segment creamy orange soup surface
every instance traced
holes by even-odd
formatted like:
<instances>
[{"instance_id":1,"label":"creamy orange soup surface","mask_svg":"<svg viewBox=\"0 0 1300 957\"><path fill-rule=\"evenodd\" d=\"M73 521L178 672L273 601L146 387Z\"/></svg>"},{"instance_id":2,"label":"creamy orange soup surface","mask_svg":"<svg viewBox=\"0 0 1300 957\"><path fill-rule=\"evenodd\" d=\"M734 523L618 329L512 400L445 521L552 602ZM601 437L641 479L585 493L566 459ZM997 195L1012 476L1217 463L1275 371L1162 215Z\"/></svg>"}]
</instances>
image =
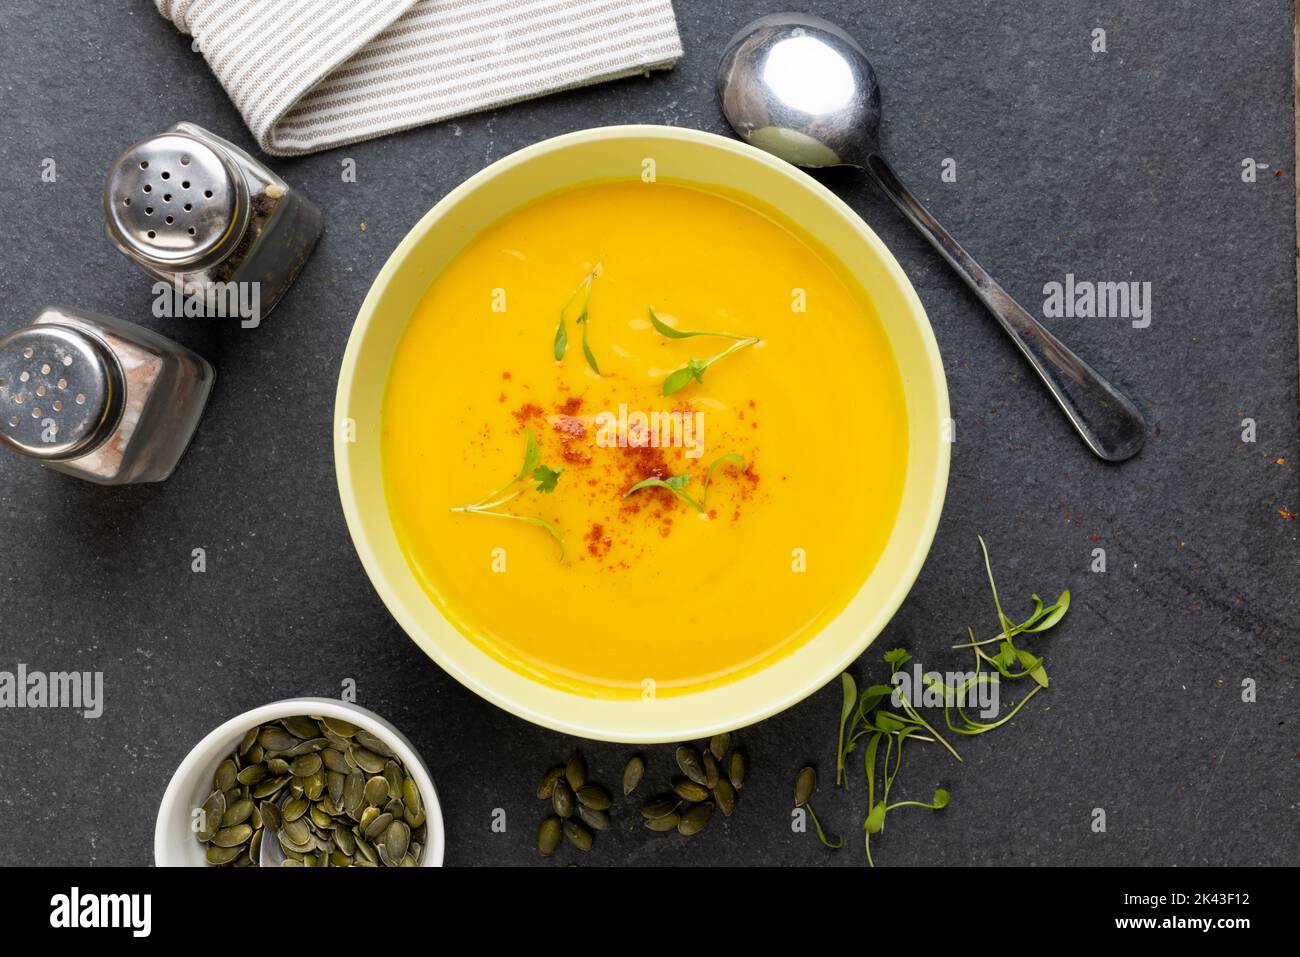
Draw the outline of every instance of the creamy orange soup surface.
<instances>
[{"instance_id":1,"label":"creamy orange soup surface","mask_svg":"<svg viewBox=\"0 0 1300 957\"><path fill-rule=\"evenodd\" d=\"M412 316L391 367L383 405L382 455L388 508L403 551L434 605L467 639L509 666L551 686L602 698L673 694L734 679L801 645L844 609L875 567L893 526L908 460L906 408L897 366L868 295L795 228L736 196L676 183L601 182L550 195L503 218L472 239L438 276ZM673 338L651 323L651 311L666 327L735 335ZM523 480L515 482L533 441L537 451Z\"/></svg>"}]
</instances>

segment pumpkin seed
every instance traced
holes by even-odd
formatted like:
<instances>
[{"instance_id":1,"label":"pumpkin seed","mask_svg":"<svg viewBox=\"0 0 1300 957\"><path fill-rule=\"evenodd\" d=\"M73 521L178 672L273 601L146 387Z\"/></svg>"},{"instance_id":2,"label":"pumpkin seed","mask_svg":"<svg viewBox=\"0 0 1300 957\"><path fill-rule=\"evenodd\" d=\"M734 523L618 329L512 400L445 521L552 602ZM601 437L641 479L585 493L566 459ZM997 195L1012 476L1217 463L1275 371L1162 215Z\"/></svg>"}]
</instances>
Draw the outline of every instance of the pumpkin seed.
<instances>
[{"instance_id":1,"label":"pumpkin seed","mask_svg":"<svg viewBox=\"0 0 1300 957\"><path fill-rule=\"evenodd\" d=\"M564 836L569 842L582 851L589 851L593 844L593 835L585 826L575 821L564 821L563 828Z\"/></svg>"},{"instance_id":2,"label":"pumpkin seed","mask_svg":"<svg viewBox=\"0 0 1300 957\"><path fill-rule=\"evenodd\" d=\"M713 790L713 796L717 806L725 816L730 817L735 810L736 802L736 793L728 778L719 778Z\"/></svg>"},{"instance_id":3,"label":"pumpkin seed","mask_svg":"<svg viewBox=\"0 0 1300 957\"><path fill-rule=\"evenodd\" d=\"M810 799L816 789L816 773L812 767L805 767L797 774L794 793L794 804L796 808L804 806Z\"/></svg>"},{"instance_id":4,"label":"pumpkin seed","mask_svg":"<svg viewBox=\"0 0 1300 957\"><path fill-rule=\"evenodd\" d=\"M338 807L342 807L343 794L346 781L346 775L337 771L329 770L326 775L328 797L332 804Z\"/></svg>"},{"instance_id":5,"label":"pumpkin seed","mask_svg":"<svg viewBox=\"0 0 1300 957\"><path fill-rule=\"evenodd\" d=\"M310 813L311 820L317 827L324 828L332 828L333 824L332 818L328 812L322 808L322 804L318 803L312 806Z\"/></svg>"},{"instance_id":6,"label":"pumpkin seed","mask_svg":"<svg viewBox=\"0 0 1300 957\"><path fill-rule=\"evenodd\" d=\"M280 808L271 801L263 801L259 806L264 828L273 832L280 828L282 821L282 816Z\"/></svg>"},{"instance_id":7,"label":"pumpkin seed","mask_svg":"<svg viewBox=\"0 0 1300 957\"><path fill-rule=\"evenodd\" d=\"M645 820L644 825L647 829L657 832L667 832L676 830L680 822L680 815L675 811L667 815Z\"/></svg>"},{"instance_id":8,"label":"pumpkin seed","mask_svg":"<svg viewBox=\"0 0 1300 957\"><path fill-rule=\"evenodd\" d=\"M345 782L342 806L350 816L356 820L365 802L364 793L366 780L363 774L358 770L354 770L349 773Z\"/></svg>"},{"instance_id":9,"label":"pumpkin seed","mask_svg":"<svg viewBox=\"0 0 1300 957\"><path fill-rule=\"evenodd\" d=\"M713 803L702 803L693 806L683 813L677 827L678 833L684 836L692 836L704 830L712 817L713 809Z\"/></svg>"},{"instance_id":10,"label":"pumpkin seed","mask_svg":"<svg viewBox=\"0 0 1300 957\"><path fill-rule=\"evenodd\" d=\"M678 766L684 775L692 781L701 785L707 785L707 778L702 765L702 760L698 752L690 746L682 745L676 749L676 759Z\"/></svg>"},{"instance_id":11,"label":"pumpkin seed","mask_svg":"<svg viewBox=\"0 0 1300 957\"><path fill-rule=\"evenodd\" d=\"M209 864L218 865L225 865L235 860L241 852L242 848L238 847L226 848L214 844L207 847L206 854L206 859Z\"/></svg>"},{"instance_id":12,"label":"pumpkin seed","mask_svg":"<svg viewBox=\"0 0 1300 957\"><path fill-rule=\"evenodd\" d=\"M412 778L408 777L403 781L402 796L408 814L413 812L423 818L423 808L418 788Z\"/></svg>"},{"instance_id":13,"label":"pumpkin seed","mask_svg":"<svg viewBox=\"0 0 1300 957\"><path fill-rule=\"evenodd\" d=\"M706 779L705 786L711 789L715 786L720 775L718 764L711 751L705 751L702 756L704 770Z\"/></svg>"},{"instance_id":14,"label":"pumpkin seed","mask_svg":"<svg viewBox=\"0 0 1300 957\"><path fill-rule=\"evenodd\" d=\"M249 819L253 812L254 806L252 801L245 798L237 801L227 808L221 819L221 827L228 827L243 823Z\"/></svg>"},{"instance_id":15,"label":"pumpkin seed","mask_svg":"<svg viewBox=\"0 0 1300 957\"><path fill-rule=\"evenodd\" d=\"M262 782L253 787L250 793L252 798L261 799L268 798L280 791L287 784L292 780L292 776L285 775L274 779L269 779Z\"/></svg>"},{"instance_id":16,"label":"pumpkin seed","mask_svg":"<svg viewBox=\"0 0 1300 957\"><path fill-rule=\"evenodd\" d=\"M582 821L594 830L607 830L610 825L610 815L607 810L591 808L580 803L577 808L577 814Z\"/></svg>"},{"instance_id":17,"label":"pumpkin seed","mask_svg":"<svg viewBox=\"0 0 1300 957\"><path fill-rule=\"evenodd\" d=\"M626 764L623 775L623 792L625 796L630 795L639 785L644 776L645 770L645 762L643 757L637 753Z\"/></svg>"},{"instance_id":18,"label":"pumpkin seed","mask_svg":"<svg viewBox=\"0 0 1300 957\"><path fill-rule=\"evenodd\" d=\"M537 788L536 795L539 799L547 799L551 798L556 782L565 776L565 766L557 766L548 770L543 776Z\"/></svg>"},{"instance_id":19,"label":"pumpkin seed","mask_svg":"<svg viewBox=\"0 0 1300 957\"><path fill-rule=\"evenodd\" d=\"M317 722L305 716L292 716L282 720L281 723L289 733L300 739L306 740L317 737L321 734L321 730Z\"/></svg>"},{"instance_id":20,"label":"pumpkin seed","mask_svg":"<svg viewBox=\"0 0 1300 957\"><path fill-rule=\"evenodd\" d=\"M698 802L706 800L709 796L709 789L702 784L683 778L676 778L673 783L673 790L682 799L692 802Z\"/></svg>"},{"instance_id":21,"label":"pumpkin seed","mask_svg":"<svg viewBox=\"0 0 1300 957\"><path fill-rule=\"evenodd\" d=\"M202 805L201 829L195 833L199 841L205 843L210 842L219 829L226 810L226 801L224 793L219 790L215 790Z\"/></svg>"},{"instance_id":22,"label":"pumpkin seed","mask_svg":"<svg viewBox=\"0 0 1300 957\"><path fill-rule=\"evenodd\" d=\"M553 816L548 816L540 823L537 844L538 852L543 856L550 856L557 848L561 839L563 830L560 818Z\"/></svg>"},{"instance_id":23,"label":"pumpkin seed","mask_svg":"<svg viewBox=\"0 0 1300 957\"><path fill-rule=\"evenodd\" d=\"M355 734L355 740L365 748L386 758L393 758L395 755L385 742L373 734L363 729L358 729Z\"/></svg>"},{"instance_id":24,"label":"pumpkin seed","mask_svg":"<svg viewBox=\"0 0 1300 957\"><path fill-rule=\"evenodd\" d=\"M575 797L580 804L594 810L606 810L612 805L612 798L604 788L596 784L587 784L577 789Z\"/></svg>"},{"instance_id":25,"label":"pumpkin seed","mask_svg":"<svg viewBox=\"0 0 1300 957\"><path fill-rule=\"evenodd\" d=\"M364 828L364 835L367 840L374 841L378 840L384 833L390 823L394 823L392 814L382 813L373 819L369 825Z\"/></svg>"},{"instance_id":26,"label":"pumpkin seed","mask_svg":"<svg viewBox=\"0 0 1300 957\"><path fill-rule=\"evenodd\" d=\"M258 743L268 752L283 752L291 749L299 742L297 738L280 728L273 726L265 726L261 731L258 737Z\"/></svg>"},{"instance_id":27,"label":"pumpkin seed","mask_svg":"<svg viewBox=\"0 0 1300 957\"><path fill-rule=\"evenodd\" d=\"M252 785L259 783L268 776L268 771L265 765L261 764L257 764L245 768L238 772L236 778L239 784Z\"/></svg>"},{"instance_id":28,"label":"pumpkin seed","mask_svg":"<svg viewBox=\"0 0 1300 957\"><path fill-rule=\"evenodd\" d=\"M738 791L742 789L747 774L748 766L747 756L743 750L739 749L732 753L728 770L728 777L733 787Z\"/></svg>"},{"instance_id":29,"label":"pumpkin seed","mask_svg":"<svg viewBox=\"0 0 1300 957\"><path fill-rule=\"evenodd\" d=\"M383 771L383 777L387 781L389 792L392 796L397 797L401 794L404 775L399 765L393 760L389 760L385 765Z\"/></svg>"},{"instance_id":30,"label":"pumpkin seed","mask_svg":"<svg viewBox=\"0 0 1300 957\"><path fill-rule=\"evenodd\" d=\"M259 728L255 727L248 730L237 749L237 753L241 756L245 755L257 740L258 736Z\"/></svg>"},{"instance_id":31,"label":"pumpkin seed","mask_svg":"<svg viewBox=\"0 0 1300 957\"><path fill-rule=\"evenodd\" d=\"M352 738L358 731L358 727L343 719L329 717L321 718L321 722L328 731L345 738Z\"/></svg>"},{"instance_id":32,"label":"pumpkin seed","mask_svg":"<svg viewBox=\"0 0 1300 957\"><path fill-rule=\"evenodd\" d=\"M252 837L253 829L248 824L240 824L235 826L221 829L212 839L212 843L218 847L230 848L239 846L247 842Z\"/></svg>"},{"instance_id":33,"label":"pumpkin seed","mask_svg":"<svg viewBox=\"0 0 1300 957\"><path fill-rule=\"evenodd\" d=\"M640 811L643 817L651 820L663 817L673 813L678 809L680 802L676 796L665 795L653 798L644 803Z\"/></svg>"},{"instance_id":34,"label":"pumpkin seed","mask_svg":"<svg viewBox=\"0 0 1300 957\"><path fill-rule=\"evenodd\" d=\"M716 760L720 762L730 748L731 741L731 737L730 733L724 732L714 736L710 741L709 746L709 751Z\"/></svg>"},{"instance_id":35,"label":"pumpkin seed","mask_svg":"<svg viewBox=\"0 0 1300 957\"><path fill-rule=\"evenodd\" d=\"M328 738L318 737L313 739L301 742L288 751L288 756L295 757L313 753L318 754L329 744Z\"/></svg>"},{"instance_id":36,"label":"pumpkin seed","mask_svg":"<svg viewBox=\"0 0 1300 957\"><path fill-rule=\"evenodd\" d=\"M334 838L340 851L350 857L356 853L357 847L356 839L350 830L344 827L340 826L335 828L334 833Z\"/></svg>"},{"instance_id":37,"label":"pumpkin seed","mask_svg":"<svg viewBox=\"0 0 1300 957\"><path fill-rule=\"evenodd\" d=\"M250 858L250 862L258 862L260 866L260 849L265 831L259 828L255 830L249 843L247 852Z\"/></svg>"},{"instance_id":38,"label":"pumpkin seed","mask_svg":"<svg viewBox=\"0 0 1300 957\"><path fill-rule=\"evenodd\" d=\"M358 823L363 833L368 830L373 821L379 817L383 812L376 806L368 806L362 813Z\"/></svg>"},{"instance_id":39,"label":"pumpkin seed","mask_svg":"<svg viewBox=\"0 0 1300 957\"><path fill-rule=\"evenodd\" d=\"M358 745L353 745L348 752L356 762L359 768L369 774L381 774L387 760L378 754Z\"/></svg>"},{"instance_id":40,"label":"pumpkin seed","mask_svg":"<svg viewBox=\"0 0 1300 957\"><path fill-rule=\"evenodd\" d=\"M342 752L335 748L326 748L320 752L324 765L329 771L347 775L352 769L346 760Z\"/></svg>"},{"instance_id":41,"label":"pumpkin seed","mask_svg":"<svg viewBox=\"0 0 1300 957\"><path fill-rule=\"evenodd\" d=\"M277 757L266 760L266 764L267 768L271 775L277 776L283 776L288 774L289 770L289 762L282 758Z\"/></svg>"},{"instance_id":42,"label":"pumpkin seed","mask_svg":"<svg viewBox=\"0 0 1300 957\"><path fill-rule=\"evenodd\" d=\"M296 757L291 761L289 771L296 777L309 777L321 770L323 763L319 754L312 753Z\"/></svg>"},{"instance_id":43,"label":"pumpkin seed","mask_svg":"<svg viewBox=\"0 0 1300 957\"><path fill-rule=\"evenodd\" d=\"M303 794L313 801L319 800L325 789L325 783L323 765L313 773L302 779Z\"/></svg>"},{"instance_id":44,"label":"pumpkin seed","mask_svg":"<svg viewBox=\"0 0 1300 957\"><path fill-rule=\"evenodd\" d=\"M585 785L588 771L586 760L579 752L575 752L568 761L565 768L565 777L570 788L576 792Z\"/></svg>"},{"instance_id":45,"label":"pumpkin seed","mask_svg":"<svg viewBox=\"0 0 1300 957\"><path fill-rule=\"evenodd\" d=\"M386 829L383 838L385 847L387 848L392 859L399 862L406 854L410 844L411 834L410 827L401 820L393 820Z\"/></svg>"},{"instance_id":46,"label":"pumpkin seed","mask_svg":"<svg viewBox=\"0 0 1300 957\"><path fill-rule=\"evenodd\" d=\"M575 795L566 780L561 779L556 781L552 796L552 803L556 814L564 819L571 817L574 812Z\"/></svg>"},{"instance_id":47,"label":"pumpkin seed","mask_svg":"<svg viewBox=\"0 0 1300 957\"><path fill-rule=\"evenodd\" d=\"M214 775L214 786L216 790L223 792L229 791L236 785L238 770L234 761L228 758L220 763Z\"/></svg>"},{"instance_id":48,"label":"pumpkin seed","mask_svg":"<svg viewBox=\"0 0 1300 957\"><path fill-rule=\"evenodd\" d=\"M310 802L305 798L301 797L289 800L282 808L282 820L286 824L297 820L307 813L310 807Z\"/></svg>"},{"instance_id":49,"label":"pumpkin seed","mask_svg":"<svg viewBox=\"0 0 1300 957\"><path fill-rule=\"evenodd\" d=\"M364 790L364 799L367 805L380 806L385 802L389 794L389 783L383 776L376 776L371 778L366 782Z\"/></svg>"}]
</instances>

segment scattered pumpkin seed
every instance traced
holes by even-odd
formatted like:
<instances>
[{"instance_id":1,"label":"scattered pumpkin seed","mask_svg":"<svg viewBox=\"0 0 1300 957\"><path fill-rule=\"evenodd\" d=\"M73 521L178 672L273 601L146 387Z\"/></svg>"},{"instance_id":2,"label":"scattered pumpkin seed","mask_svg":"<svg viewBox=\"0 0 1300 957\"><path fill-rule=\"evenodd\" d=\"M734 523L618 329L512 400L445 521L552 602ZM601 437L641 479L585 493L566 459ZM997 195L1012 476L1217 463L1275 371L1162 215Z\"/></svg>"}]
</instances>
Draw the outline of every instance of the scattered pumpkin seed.
<instances>
[{"instance_id":1,"label":"scattered pumpkin seed","mask_svg":"<svg viewBox=\"0 0 1300 957\"><path fill-rule=\"evenodd\" d=\"M713 755L712 751L706 750L702 756L703 765L706 779L705 786L710 789L714 788L720 776L717 760Z\"/></svg>"},{"instance_id":2,"label":"scattered pumpkin seed","mask_svg":"<svg viewBox=\"0 0 1300 957\"><path fill-rule=\"evenodd\" d=\"M678 833L684 836L692 836L704 830L712 817L713 809L713 803L701 803L693 806L681 815L677 828Z\"/></svg>"},{"instance_id":3,"label":"scattered pumpkin seed","mask_svg":"<svg viewBox=\"0 0 1300 957\"><path fill-rule=\"evenodd\" d=\"M577 810L578 817L593 830L607 830L610 826L610 815L608 810L591 808L579 803Z\"/></svg>"},{"instance_id":4,"label":"scattered pumpkin seed","mask_svg":"<svg viewBox=\"0 0 1300 957\"><path fill-rule=\"evenodd\" d=\"M539 853L543 856L550 856L557 848L562 837L563 830L560 818L553 816L549 816L543 819L539 828L537 844Z\"/></svg>"},{"instance_id":5,"label":"scattered pumpkin seed","mask_svg":"<svg viewBox=\"0 0 1300 957\"><path fill-rule=\"evenodd\" d=\"M665 795L649 799L642 805L641 812L643 817L651 820L663 817L673 813L678 809L680 802L676 796Z\"/></svg>"},{"instance_id":6,"label":"scattered pumpkin seed","mask_svg":"<svg viewBox=\"0 0 1300 957\"><path fill-rule=\"evenodd\" d=\"M736 792L729 780L725 777L718 779L712 793L717 807L725 816L730 817L735 809L737 797Z\"/></svg>"},{"instance_id":7,"label":"scattered pumpkin seed","mask_svg":"<svg viewBox=\"0 0 1300 957\"><path fill-rule=\"evenodd\" d=\"M564 836L569 842L582 851L589 851L593 845L593 835L584 825L575 821L569 820L563 823Z\"/></svg>"},{"instance_id":8,"label":"scattered pumpkin seed","mask_svg":"<svg viewBox=\"0 0 1300 957\"><path fill-rule=\"evenodd\" d=\"M729 749L731 742L731 737L730 733L724 732L714 736L710 741L709 746L709 751L716 761L721 761Z\"/></svg>"},{"instance_id":9,"label":"scattered pumpkin seed","mask_svg":"<svg viewBox=\"0 0 1300 957\"><path fill-rule=\"evenodd\" d=\"M673 783L673 790L682 799L692 802L699 802L707 800L710 792L706 786L684 778L678 778Z\"/></svg>"},{"instance_id":10,"label":"scattered pumpkin seed","mask_svg":"<svg viewBox=\"0 0 1300 957\"><path fill-rule=\"evenodd\" d=\"M612 805L612 799L609 793L601 786L597 784L588 784L577 789L576 794L577 801L582 805L594 810L606 810Z\"/></svg>"},{"instance_id":11,"label":"scattered pumpkin seed","mask_svg":"<svg viewBox=\"0 0 1300 957\"><path fill-rule=\"evenodd\" d=\"M575 752L566 764L565 773L566 780L570 788L576 792L586 784L587 776L587 764L585 759L579 752Z\"/></svg>"},{"instance_id":12,"label":"scattered pumpkin seed","mask_svg":"<svg viewBox=\"0 0 1300 957\"><path fill-rule=\"evenodd\" d=\"M738 791L743 788L748 768L748 763L746 753L738 748L731 756L728 769L728 777L733 787Z\"/></svg>"},{"instance_id":13,"label":"scattered pumpkin seed","mask_svg":"<svg viewBox=\"0 0 1300 957\"><path fill-rule=\"evenodd\" d=\"M674 811L667 815L645 820L644 825L647 829L657 832L669 832L677 829L681 819L679 814Z\"/></svg>"},{"instance_id":14,"label":"scattered pumpkin seed","mask_svg":"<svg viewBox=\"0 0 1300 957\"><path fill-rule=\"evenodd\" d=\"M625 796L630 795L639 785L644 776L645 770L645 762L643 757L637 753L626 764L623 775L623 792Z\"/></svg>"},{"instance_id":15,"label":"scattered pumpkin seed","mask_svg":"<svg viewBox=\"0 0 1300 957\"><path fill-rule=\"evenodd\" d=\"M678 766L683 774L692 781L701 785L707 785L707 778L703 768L702 760L698 752L690 746L682 745L676 749L676 759Z\"/></svg>"},{"instance_id":16,"label":"scattered pumpkin seed","mask_svg":"<svg viewBox=\"0 0 1300 957\"><path fill-rule=\"evenodd\" d=\"M555 813L564 820L571 817L574 811L575 796L566 780L557 780L552 793L552 802Z\"/></svg>"}]
</instances>

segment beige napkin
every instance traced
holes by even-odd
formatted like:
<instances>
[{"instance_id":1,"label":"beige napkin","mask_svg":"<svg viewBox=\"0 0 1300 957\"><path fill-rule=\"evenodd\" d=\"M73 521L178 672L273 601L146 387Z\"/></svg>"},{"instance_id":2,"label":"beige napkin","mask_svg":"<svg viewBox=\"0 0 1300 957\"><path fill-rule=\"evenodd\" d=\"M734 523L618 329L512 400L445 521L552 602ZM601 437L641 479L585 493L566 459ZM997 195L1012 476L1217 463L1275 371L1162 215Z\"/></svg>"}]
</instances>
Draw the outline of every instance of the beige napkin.
<instances>
[{"instance_id":1,"label":"beige napkin","mask_svg":"<svg viewBox=\"0 0 1300 957\"><path fill-rule=\"evenodd\" d=\"M307 153L565 89L671 66L683 54L670 0L155 0L159 11L185 33L190 34L265 151L279 156Z\"/></svg>"}]
</instances>

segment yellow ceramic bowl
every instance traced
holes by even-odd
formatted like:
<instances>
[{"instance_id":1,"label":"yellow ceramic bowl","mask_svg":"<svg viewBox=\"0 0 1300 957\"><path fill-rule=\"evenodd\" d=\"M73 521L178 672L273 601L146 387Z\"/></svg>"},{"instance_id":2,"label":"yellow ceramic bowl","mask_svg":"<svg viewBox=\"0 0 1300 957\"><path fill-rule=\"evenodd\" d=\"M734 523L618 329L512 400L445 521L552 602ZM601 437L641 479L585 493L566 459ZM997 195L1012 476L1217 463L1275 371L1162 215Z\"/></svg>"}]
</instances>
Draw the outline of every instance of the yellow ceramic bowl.
<instances>
[{"instance_id":1,"label":"yellow ceramic bowl","mask_svg":"<svg viewBox=\"0 0 1300 957\"><path fill-rule=\"evenodd\" d=\"M949 466L947 390L939 353L923 307L899 265L874 233L837 197L798 169L745 144L704 132L659 126L622 126L581 131L541 142L494 163L452 191L420 220L386 261L361 307L343 359L336 401L335 457L343 511L362 563L388 609L415 642L457 680L512 714L556 730L593 739L632 742L671 742L700 738L754 723L792 705L824 685L858 657L890 620L918 575L933 538L943 502ZM533 681L492 658L445 620L420 585L402 553L386 507L381 457L381 411L391 363L407 322L435 276L478 231L526 203L560 189L602 179L639 174L645 158L653 158L657 177L740 191L788 216L843 264L870 295L898 362L906 400L910 450L902 499L893 532L873 572L842 613L815 637L758 671L722 685L648 702L586 698Z\"/></svg>"}]
</instances>

